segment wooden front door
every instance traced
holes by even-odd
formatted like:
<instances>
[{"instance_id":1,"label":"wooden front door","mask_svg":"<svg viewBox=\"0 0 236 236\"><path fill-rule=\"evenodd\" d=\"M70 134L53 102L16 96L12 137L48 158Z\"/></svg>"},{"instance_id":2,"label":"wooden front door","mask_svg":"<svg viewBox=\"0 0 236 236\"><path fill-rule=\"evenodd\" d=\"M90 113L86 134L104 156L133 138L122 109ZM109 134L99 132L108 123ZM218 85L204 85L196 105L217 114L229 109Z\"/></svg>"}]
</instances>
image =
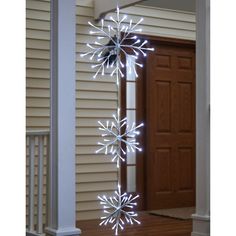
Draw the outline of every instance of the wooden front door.
<instances>
[{"instance_id":1,"label":"wooden front door","mask_svg":"<svg viewBox=\"0 0 236 236\"><path fill-rule=\"evenodd\" d=\"M146 68L144 78L146 82L144 89L146 104L146 150L144 156L146 164L146 206L148 210L153 209L174 208L191 206L195 206L195 49L194 45L187 45L179 43L175 43L152 41L152 44L155 48L155 52L149 54L146 60Z\"/></svg>"}]
</instances>

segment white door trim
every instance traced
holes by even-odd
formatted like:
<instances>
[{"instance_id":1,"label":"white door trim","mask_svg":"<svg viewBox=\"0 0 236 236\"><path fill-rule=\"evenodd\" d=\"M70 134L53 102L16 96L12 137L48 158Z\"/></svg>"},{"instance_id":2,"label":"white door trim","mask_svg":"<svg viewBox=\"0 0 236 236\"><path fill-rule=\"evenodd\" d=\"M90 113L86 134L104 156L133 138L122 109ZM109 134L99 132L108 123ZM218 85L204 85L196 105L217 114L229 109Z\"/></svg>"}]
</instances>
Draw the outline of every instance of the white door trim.
<instances>
[{"instance_id":1,"label":"white door trim","mask_svg":"<svg viewBox=\"0 0 236 236\"><path fill-rule=\"evenodd\" d=\"M210 0L197 0L196 3L196 213L192 215L193 221L193 229L192 236L210 236Z\"/></svg>"}]
</instances>

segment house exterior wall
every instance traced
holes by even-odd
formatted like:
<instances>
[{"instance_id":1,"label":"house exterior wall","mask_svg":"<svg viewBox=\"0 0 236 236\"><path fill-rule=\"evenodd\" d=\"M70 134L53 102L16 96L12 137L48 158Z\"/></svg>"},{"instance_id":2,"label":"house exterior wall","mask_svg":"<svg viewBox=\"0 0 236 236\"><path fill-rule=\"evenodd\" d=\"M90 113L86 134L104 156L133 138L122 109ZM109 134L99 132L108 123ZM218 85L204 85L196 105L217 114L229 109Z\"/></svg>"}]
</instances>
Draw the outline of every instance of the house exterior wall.
<instances>
[{"instance_id":1,"label":"house exterior wall","mask_svg":"<svg viewBox=\"0 0 236 236\"><path fill-rule=\"evenodd\" d=\"M77 220L98 218L101 213L99 204L97 200L97 194L111 193L116 189L117 173L116 167L107 156L100 154L94 154L97 147L97 142L101 140L99 134L97 120L108 120L116 110L117 104L117 94L115 80L108 75L103 78L92 79L93 73L91 66L91 62L85 58L81 58L79 54L86 51L86 43L90 43L94 41L95 37L88 34L90 29L87 23L89 21L93 22L93 0L77 0L77 8L76 15L77 19L76 30L77 34L76 47L77 58L76 61L76 198ZM27 129L49 129L49 113L50 85L49 81L50 73L49 69L50 61L50 5L49 0L26 0L26 23L26 76L26 101ZM174 11L137 5L130 7L121 10L121 12L129 15L136 22L142 17L144 18L143 25L143 34L185 39L190 39L195 40L195 14L187 12ZM110 14L108 14L105 19L109 19ZM47 200L44 196L44 204Z\"/></svg>"},{"instance_id":2,"label":"house exterior wall","mask_svg":"<svg viewBox=\"0 0 236 236\"><path fill-rule=\"evenodd\" d=\"M26 0L26 130L49 130L49 117L50 111L49 107L50 95L50 88L49 90L50 83L49 79L50 75L49 67L50 67L50 28L50 5L48 1ZM44 183L43 192L44 193L43 200L43 222L45 222L46 204L46 155L44 161L44 172L43 185ZM26 178L26 212L28 216L28 178ZM29 171L28 165L29 163L28 158L29 150L28 145L26 150L27 156L26 162L27 166L26 173L26 177L28 177ZM37 192L35 192L35 214L37 211L36 205L37 201ZM46 154L46 145L44 149L44 154ZM35 181L37 182L37 171ZM37 155L36 157L36 167L37 165ZM37 142L36 144L36 153L37 151ZM25 220L29 220L27 216Z\"/></svg>"}]
</instances>

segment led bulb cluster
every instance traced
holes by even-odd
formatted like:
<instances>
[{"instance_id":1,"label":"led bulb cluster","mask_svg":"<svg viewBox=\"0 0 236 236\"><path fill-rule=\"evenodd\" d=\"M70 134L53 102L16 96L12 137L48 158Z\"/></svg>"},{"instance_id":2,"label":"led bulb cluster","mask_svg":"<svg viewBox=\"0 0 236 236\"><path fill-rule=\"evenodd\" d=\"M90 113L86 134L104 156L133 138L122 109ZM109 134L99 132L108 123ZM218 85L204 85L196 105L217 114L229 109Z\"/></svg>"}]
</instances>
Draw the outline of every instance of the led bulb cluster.
<instances>
[{"instance_id":1,"label":"led bulb cluster","mask_svg":"<svg viewBox=\"0 0 236 236\"><path fill-rule=\"evenodd\" d=\"M90 50L80 56L84 57L88 56L90 60L97 62L90 67L97 70L96 71L93 77L95 80L99 74L103 76L105 75L105 70L110 68L111 70L110 76L117 75L117 83L119 83L119 77L124 77L122 70L125 66L122 62L122 53L126 58L128 55L136 59L130 62L126 61L126 67L131 68L134 72L136 77L138 77L136 66L141 67L144 66L136 61L140 54L145 57L147 55L145 51L154 51L154 48L150 48L146 47L148 41L146 40L143 41L133 34L143 30L137 26L143 21L142 17L135 25L131 18L128 24L124 22L127 18L126 14L121 19L119 9L117 6L117 19L115 19L111 16L112 25L104 26L104 20L101 20L101 26L100 28L96 26L90 22L87 23L95 29L91 31L90 30L90 34L97 35L97 41L92 45L88 43L87 46ZM114 55L117 55L115 59L110 64L109 62ZM111 42L111 45L106 43Z\"/></svg>"},{"instance_id":2,"label":"led bulb cluster","mask_svg":"<svg viewBox=\"0 0 236 236\"><path fill-rule=\"evenodd\" d=\"M103 196L97 196L100 201L101 205L103 205L103 210L105 215L101 217L102 222L99 224L102 225L113 224L112 229L115 230L115 235L118 235L118 231L119 229L123 230L124 228L125 223L129 224L140 223L136 218L138 215L133 210L133 206L134 208L137 204L138 203L134 202L139 196L140 195L133 196L126 193L121 194L121 188L119 184L118 185L118 189L119 190L115 191L115 196L111 197Z\"/></svg>"},{"instance_id":3,"label":"led bulb cluster","mask_svg":"<svg viewBox=\"0 0 236 236\"><path fill-rule=\"evenodd\" d=\"M98 121L99 125L100 125L99 129L102 133L101 135L103 138L103 142L98 142L98 146L99 145L103 146L97 150L96 153L103 152L106 154L112 154L113 158L112 159L113 163L115 160L117 163L117 168L121 167L120 166L120 160L125 161L121 154L126 155L126 152L135 152L135 150L141 151L143 150L139 147L139 143L136 141L135 137L141 133L137 130L145 124L141 123L137 127L134 122L130 127L127 123L127 118L125 118L121 120L113 114L114 121L106 121L106 124L104 124L100 121ZM122 146L122 143L124 143L126 147L126 151ZM123 132L122 133L123 127L125 128ZM118 108L118 112L119 114L119 110Z\"/></svg>"},{"instance_id":4,"label":"led bulb cluster","mask_svg":"<svg viewBox=\"0 0 236 236\"><path fill-rule=\"evenodd\" d=\"M92 78L96 79L99 75L104 76L106 72L110 72L110 76L116 75L117 86L119 91L120 85L119 80L124 76L122 68L126 67L128 74L133 72L136 78L138 77L136 67L142 67L144 66L136 61L140 55L145 57L147 55L147 51L154 51L154 48L150 48L146 47L148 43L147 39L143 41L133 34L143 31L138 25L143 21L142 17L137 23L133 23L132 18L127 22L127 14L121 17L118 6L117 8L116 20L112 16L110 17L111 23L105 27L104 20L101 21L101 27L96 26L90 22L87 23L94 29L90 31L90 35L96 35L97 39L93 44L87 43L89 51L81 55L81 57L89 57L94 63L91 67L96 71ZM111 154L113 162L116 162L118 168L120 168L120 162L125 160L125 156L127 152L143 151L136 140L136 136L140 134L138 129L142 127L143 123L136 125L134 122L131 126L127 121L127 118L120 119L120 110L118 107L117 116L113 115L113 121L106 121L105 124L98 120L99 128L103 141L97 144L101 146L95 153L100 153ZM112 229L115 230L115 234L117 235L119 231L124 229L125 222L127 224L141 223L137 219L137 214L132 209L138 204L134 201L140 196L121 192L120 179L118 181L117 191L115 191L114 196L109 197L105 196L98 196L100 203L103 207L104 216L102 216L100 225L105 225L112 224ZM126 63L121 62L123 57L126 58ZM133 58L133 60L128 60L128 57Z\"/></svg>"}]
</instances>

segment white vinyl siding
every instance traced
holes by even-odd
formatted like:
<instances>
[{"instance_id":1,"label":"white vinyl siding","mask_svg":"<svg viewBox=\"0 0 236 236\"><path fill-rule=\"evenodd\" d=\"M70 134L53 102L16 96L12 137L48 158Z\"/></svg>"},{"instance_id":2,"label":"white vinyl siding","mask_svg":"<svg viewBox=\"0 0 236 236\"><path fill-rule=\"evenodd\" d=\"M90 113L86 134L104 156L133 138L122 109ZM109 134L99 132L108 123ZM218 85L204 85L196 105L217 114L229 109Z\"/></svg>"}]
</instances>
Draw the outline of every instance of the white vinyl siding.
<instances>
[{"instance_id":1,"label":"white vinyl siding","mask_svg":"<svg viewBox=\"0 0 236 236\"><path fill-rule=\"evenodd\" d=\"M49 69L50 65L50 50L49 52L50 44L50 4L48 1L30 0L26 0L26 126L27 130L36 129L44 130L49 128L49 116L50 112L49 105L50 92L49 88L50 84L49 81L50 73ZM43 185L44 183L43 192L44 193L43 200L43 222L45 222L46 204L46 156L44 156L44 172ZM29 150L27 145L27 166L26 175L28 178L29 171L28 166ZM28 202L28 180L26 177L26 202ZM35 214L37 211L36 205L37 203L37 187L35 190ZM35 179L35 183L37 183L37 169L36 167ZM38 159L36 154L35 164L37 165ZM36 142L36 152L37 154L38 145ZM25 211L28 213L28 203ZM44 154L46 154L46 145L45 147Z\"/></svg>"},{"instance_id":2,"label":"white vinyl siding","mask_svg":"<svg viewBox=\"0 0 236 236\"><path fill-rule=\"evenodd\" d=\"M102 154L95 154L95 151L98 147L96 142L101 141L98 129L98 120L103 121L109 119L116 112L117 104L117 94L115 80L108 75L105 77L92 80L93 73L91 66L91 62L86 58L81 58L79 55L87 50L86 43L92 43L95 37L88 34L90 28L87 23L89 21L93 22L93 0L77 0L77 4L76 15L77 19L76 30L77 35L76 44L76 154L76 192L77 220L98 218L101 214L101 208L97 200L97 194L110 193L116 188L117 174L116 165L110 162L110 158ZM26 14L27 19L26 42L27 49L26 56L27 67L26 72L27 77L26 82L27 87L26 94L27 107L26 111L27 119L27 129L49 129L49 104L50 93L49 89L50 65L50 5L49 0L26 0L27 9ZM122 12L129 15L136 23L140 17L144 18L142 29L144 34L195 40L195 15L191 13L160 9L137 5L120 10ZM111 14L108 14L106 18L108 19Z\"/></svg>"}]
</instances>

